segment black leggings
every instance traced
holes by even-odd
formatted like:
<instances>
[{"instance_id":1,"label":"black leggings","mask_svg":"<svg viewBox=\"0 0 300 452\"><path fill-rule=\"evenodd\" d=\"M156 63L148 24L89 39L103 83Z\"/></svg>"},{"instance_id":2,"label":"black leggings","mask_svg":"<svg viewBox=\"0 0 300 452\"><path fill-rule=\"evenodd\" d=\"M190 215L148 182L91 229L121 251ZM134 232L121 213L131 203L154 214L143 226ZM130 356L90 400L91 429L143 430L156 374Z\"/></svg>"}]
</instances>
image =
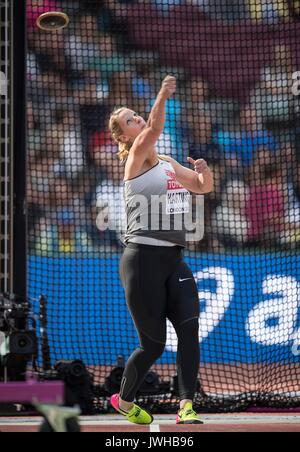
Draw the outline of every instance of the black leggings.
<instances>
[{"instance_id":1,"label":"black leggings","mask_svg":"<svg viewBox=\"0 0 300 452\"><path fill-rule=\"evenodd\" d=\"M166 342L166 321L168 317L176 331L178 339L177 364L180 399L193 399L195 392L200 358L198 330L199 326L199 304L197 287L192 272L182 258L182 247L159 247L129 243L123 254L120 264L120 273L129 309L139 335L140 347L134 351L127 363L121 385L120 396L124 401L132 402L149 369L164 351Z\"/></svg>"}]
</instances>

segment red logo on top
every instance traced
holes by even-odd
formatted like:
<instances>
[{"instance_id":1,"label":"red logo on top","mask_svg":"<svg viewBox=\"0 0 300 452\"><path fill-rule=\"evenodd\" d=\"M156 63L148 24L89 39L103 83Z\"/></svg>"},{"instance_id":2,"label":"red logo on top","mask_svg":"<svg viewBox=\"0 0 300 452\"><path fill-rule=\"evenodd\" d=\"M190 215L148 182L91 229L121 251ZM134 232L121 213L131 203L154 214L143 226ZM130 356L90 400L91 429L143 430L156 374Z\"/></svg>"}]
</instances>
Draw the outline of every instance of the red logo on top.
<instances>
[{"instance_id":1,"label":"red logo on top","mask_svg":"<svg viewBox=\"0 0 300 452\"><path fill-rule=\"evenodd\" d=\"M170 170L165 170L166 175L172 180L176 181L176 176L175 172L169 171Z\"/></svg>"},{"instance_id":2,"label":"red logo on top","mask_svg":"<svg viewBox=\"0 0 300 452\"><path fill-rule=\"evenodd\" d=\"M176 173L168 170L165 170L165 172L167 175L171 180L168 180L167 182L167 186L168 190L172 190L181 189L185 188L176 180Z\"/></svg>"}]
</instances>

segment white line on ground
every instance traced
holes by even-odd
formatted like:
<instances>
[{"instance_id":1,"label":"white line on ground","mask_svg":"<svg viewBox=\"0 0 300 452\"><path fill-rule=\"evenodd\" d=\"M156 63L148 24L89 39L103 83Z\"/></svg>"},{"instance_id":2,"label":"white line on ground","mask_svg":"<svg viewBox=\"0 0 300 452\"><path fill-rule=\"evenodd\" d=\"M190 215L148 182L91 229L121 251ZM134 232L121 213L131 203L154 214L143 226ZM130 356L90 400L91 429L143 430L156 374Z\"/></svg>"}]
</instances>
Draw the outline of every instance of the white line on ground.
<instances>
[{"instance_id":1,"label":"white line on ground","mask_svg":"<svg viewBox=\"0 0 300 452\"><path fill-rule=\"evenodd\" d=\"M160 432L160 428L159 424L151 424L150 427L150 432L152 433L156 432Z\"/></svg>"}]
</instances>

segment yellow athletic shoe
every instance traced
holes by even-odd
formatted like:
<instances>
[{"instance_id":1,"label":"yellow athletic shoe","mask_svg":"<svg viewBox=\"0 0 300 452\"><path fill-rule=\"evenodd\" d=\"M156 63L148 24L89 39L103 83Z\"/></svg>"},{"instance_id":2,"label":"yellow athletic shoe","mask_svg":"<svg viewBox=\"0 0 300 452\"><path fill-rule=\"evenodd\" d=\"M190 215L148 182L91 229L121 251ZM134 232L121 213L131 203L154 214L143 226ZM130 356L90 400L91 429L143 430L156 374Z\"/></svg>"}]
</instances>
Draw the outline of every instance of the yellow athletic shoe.
<instances>
[{"instance_id":1,"label":"yellow athletic shoe","mask_svg":"<svg viewBox=\"0 0 300 452\"><path fill-rule=\"evenodd\" d=\"M182 410L180 410L177 417L176 424L203 424L203 423L199 418L197 414L193 409L193 407L192 403L188 402L187 402Z\"/></svg>"},{"instance_id":2,"label":"yellow athletic shoe","mask_svg":"<svg viewBox=\"0 0 300 452\"><path fill-rule=\"evenodd\" d=\"M144 425L148 425L152 423L154 419L150 413L134 404L133 408L128 412L123 411L119 406L119 394L114 394L111 398L111 405L112 405L114 409L127 418L128 421L135 424Z\"/></svg>"}]
</instances>

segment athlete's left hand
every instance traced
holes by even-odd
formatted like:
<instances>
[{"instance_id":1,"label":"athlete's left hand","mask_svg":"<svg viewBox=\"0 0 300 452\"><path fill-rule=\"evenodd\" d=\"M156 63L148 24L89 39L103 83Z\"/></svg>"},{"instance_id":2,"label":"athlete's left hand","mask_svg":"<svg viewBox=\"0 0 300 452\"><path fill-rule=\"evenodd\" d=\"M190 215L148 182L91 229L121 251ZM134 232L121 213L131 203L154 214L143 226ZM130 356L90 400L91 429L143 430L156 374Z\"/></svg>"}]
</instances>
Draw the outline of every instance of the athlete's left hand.
<instances>
[{"instance_id":1,"label":"athlete's left hand","mask_svg":"<svg viewBox=\"0 0 300 452\"><path fill-rule=\"evenodd\" d=\"M208 168L207 162L203 159L199 159L195 161L195 160L190 157L187 158L187 159L193 166L194 164L194 170L199 174L200 174L206 171Z\"/></svg>"}]
</instances>

